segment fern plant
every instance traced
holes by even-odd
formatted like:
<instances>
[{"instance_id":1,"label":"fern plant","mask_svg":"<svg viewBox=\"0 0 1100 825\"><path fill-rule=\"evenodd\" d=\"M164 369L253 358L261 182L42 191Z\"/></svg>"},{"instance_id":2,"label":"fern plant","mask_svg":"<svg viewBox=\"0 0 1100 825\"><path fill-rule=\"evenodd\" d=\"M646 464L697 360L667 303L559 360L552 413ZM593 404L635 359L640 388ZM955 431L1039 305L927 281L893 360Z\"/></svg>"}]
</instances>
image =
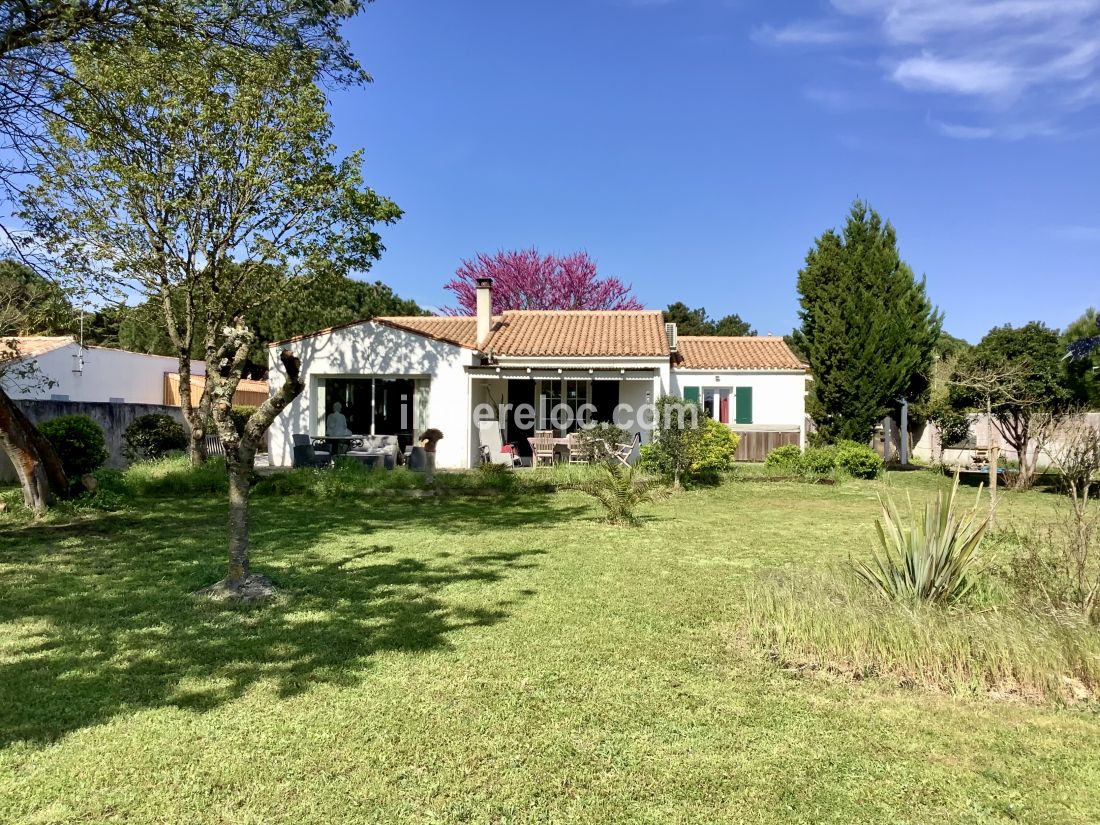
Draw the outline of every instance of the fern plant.
<instances>
[{"instance_id":1,"label":"fern plant","mask_svg":"<svg viewBox=\"0 0 1100 825\"><path fill-rule=\"evenodd\" d=\"M882 555L874 552L871 563L860 562L855 565L855 573L887 599L944 602L960 599L973 587L974 579L970 574L978 559L977 551L989 524L989 515L981 516L978 510L981 488L973 508L960 514L955 507L960 478L956 475L950 492L940 491L934 500L925 504L922 516L916 512L910 499L908 513L903 516L889 497L881 501L882 519L875 522Z\"/></svg>"},{"instance_id":2,"label":"fern plant","mask_svg":"<svg viewBox=\"0 0 1100 825\"><path fill-rule=\"evenodd\" d=\"M569 485L569 489L577 490L595 498L604 507L607 523L619 525L635 525L638 521L636 512L637 505L667 496L667 487L637 471L634 466L626 467L605 464L588 479Z\"/></svg>"}]
</instances>

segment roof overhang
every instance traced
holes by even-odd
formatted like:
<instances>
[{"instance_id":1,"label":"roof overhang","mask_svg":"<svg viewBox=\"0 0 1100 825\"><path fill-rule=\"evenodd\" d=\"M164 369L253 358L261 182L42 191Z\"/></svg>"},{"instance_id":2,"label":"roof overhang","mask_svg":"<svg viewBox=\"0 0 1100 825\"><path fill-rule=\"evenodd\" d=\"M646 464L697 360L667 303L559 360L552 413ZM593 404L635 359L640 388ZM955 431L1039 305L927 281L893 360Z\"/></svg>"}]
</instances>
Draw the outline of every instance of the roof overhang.
<instances>
[{"instance_id":1,"label":"roof overhang","mask_svg":"<svg viewBox=\"0 0 1100 825\"><path fill-rule=\"evenodd\" d=\"M798 375L797 376L807 375L807 370L801 369L775 368L724 367L698 368L682 368L674 365L671 370L675 374L698 375L733 373L744 374Z\"/></svg>"},{"instance_id":2,"label":"roof overhang","mask_svg":"<svg viewBox=\"0 0 1100 825\"><path fill-rule=\"evenodd\" d=\"M467 368L469 374L473 377L492 380L556 380L561 379L580 380L635 381L653 381L658 375L656 368L628 368L604 364L581 368L577 367L568 368L528 367L524 368L497 366Z\"/></svg>"}]
</instances>

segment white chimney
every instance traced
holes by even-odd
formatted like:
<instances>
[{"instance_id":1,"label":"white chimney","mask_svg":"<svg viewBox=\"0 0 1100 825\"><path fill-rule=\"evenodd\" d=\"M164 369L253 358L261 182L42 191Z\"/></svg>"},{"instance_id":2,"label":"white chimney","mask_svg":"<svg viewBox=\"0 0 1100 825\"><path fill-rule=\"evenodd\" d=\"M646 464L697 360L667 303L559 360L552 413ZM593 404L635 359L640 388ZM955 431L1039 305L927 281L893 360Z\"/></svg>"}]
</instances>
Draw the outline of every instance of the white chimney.
<instances>
[{"instance_id":1,"label":"white chimney","mask_svg":"<svg viewBox=\"0 0 1100 825\"><path fill-rule=\"evenodd\" d=\"M678 337L677 324L672 322L665 322L665 331L668 344L671 353L676 353L678 349Z\"/></svg>"},{"instance_id":2,"label":"white chimney","mask_svg":"<svg viewBox=\"0 0 1100 825\"><path fill-rule=\"evenodd\" d=\"M492 279L487 277L477 279L476 325L477 342L479 347L483 347L487 341L491 330L492 322Z\"/></svg>"}]
</instances>

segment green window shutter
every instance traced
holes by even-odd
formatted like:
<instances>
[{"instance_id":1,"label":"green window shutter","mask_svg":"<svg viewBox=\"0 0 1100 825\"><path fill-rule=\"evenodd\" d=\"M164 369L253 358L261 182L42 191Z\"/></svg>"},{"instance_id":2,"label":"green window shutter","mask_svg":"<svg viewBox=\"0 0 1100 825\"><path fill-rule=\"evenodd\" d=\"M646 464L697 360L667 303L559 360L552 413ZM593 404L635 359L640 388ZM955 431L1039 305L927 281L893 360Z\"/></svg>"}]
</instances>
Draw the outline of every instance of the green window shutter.
<instances>
[{"instance_id":1,"label":"green window shutter","mask_svg":"<svg viewBox=\"0 0 1100 825\"><path fill-rule=\"evenodd\" d=\"M753 424L753 395L751 387L737 387L735 391L735 423L742 424Z\"/></svg>"},{"instance_id":2,"label":"green window shutter","mask_svg":"<svg viewBox=\"0 0 1100 825\"><path fill-rule=\"evenodd\" d=\"M683 396L684 400L698 403L700 399L700 387L685 387L683 390Z\"/></svg>"}]
</instances>

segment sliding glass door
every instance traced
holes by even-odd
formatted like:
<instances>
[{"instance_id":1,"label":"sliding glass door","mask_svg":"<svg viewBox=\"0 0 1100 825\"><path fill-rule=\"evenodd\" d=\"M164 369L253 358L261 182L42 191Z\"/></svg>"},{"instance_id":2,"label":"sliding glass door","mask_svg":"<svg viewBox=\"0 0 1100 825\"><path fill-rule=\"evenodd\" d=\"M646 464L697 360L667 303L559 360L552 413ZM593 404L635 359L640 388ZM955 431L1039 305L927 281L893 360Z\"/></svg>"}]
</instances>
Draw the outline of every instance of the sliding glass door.
<instances>
[{"instance_id":1,"label":"sliding glass door","mask_svg":"<svg viewBox=\"0 0 1100 825\"><path fill-rule=\"evenodd\" d=\"M343 425L344 431L357 435L397 435L402 448L412 444L418 422L425 414L427 382L408 378L332 378L325 380L323 413L324 435L340 434L328 430Z\"/></svg>"}]
</instances>

